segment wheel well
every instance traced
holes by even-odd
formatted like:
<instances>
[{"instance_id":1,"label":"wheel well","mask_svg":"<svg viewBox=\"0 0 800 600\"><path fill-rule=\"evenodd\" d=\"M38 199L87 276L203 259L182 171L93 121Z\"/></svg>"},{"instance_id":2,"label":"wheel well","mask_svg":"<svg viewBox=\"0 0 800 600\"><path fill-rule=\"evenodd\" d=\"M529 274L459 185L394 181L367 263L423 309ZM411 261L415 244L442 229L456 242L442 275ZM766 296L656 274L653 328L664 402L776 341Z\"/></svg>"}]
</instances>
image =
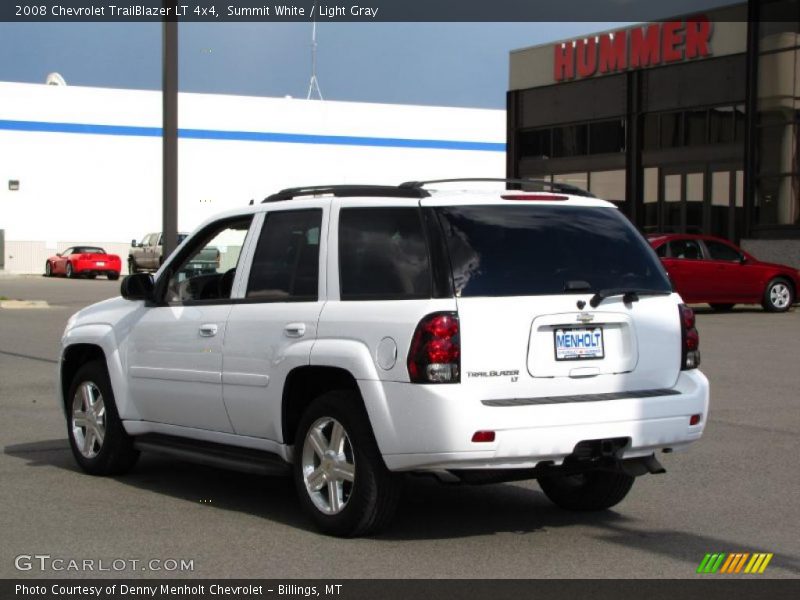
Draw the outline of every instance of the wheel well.
<instances>
[{"instance_id":1,"label":"wheel well","mask_svg":"<svg viewBox=\"0 0 800 600\"><path fill-rule=\"evenodd\" d=\"M91 344L75 344L68 347L65 351L62 358L61 373L61 378L62 396L65 403L68 402L67 395L72 381L80 367L89 362L95 360L102 360L105 364L105 356L103 351L99 346Z\"/></svg>"},{"instance_id":2,"label":"wheel well","mask_svg":"<svg viewBox=\"0 0 800 600\"><path fill-rule=\"evenodd\" d=\"M314 399L323 393L335 390L351 390L360 391L355 379L348 371L339 368L318 366L306 366L293 369L287 377L283 391L282 404L282 426L283 440L285 444L293 444L296 431L303 414Z\"/></svg>"},{"instance_id":3,"label":"wheel well","mask_svg":"<svg viewBox=\"0 0 800 600\"><path fill-rule=\"evenodd\" d=\"M780 280L786 283L792 291L796 299L797 290L795 285L791 278L787 276L783 275L779 275L775 277L774 276L773 280Z\"/></svg>"}]
</instances>

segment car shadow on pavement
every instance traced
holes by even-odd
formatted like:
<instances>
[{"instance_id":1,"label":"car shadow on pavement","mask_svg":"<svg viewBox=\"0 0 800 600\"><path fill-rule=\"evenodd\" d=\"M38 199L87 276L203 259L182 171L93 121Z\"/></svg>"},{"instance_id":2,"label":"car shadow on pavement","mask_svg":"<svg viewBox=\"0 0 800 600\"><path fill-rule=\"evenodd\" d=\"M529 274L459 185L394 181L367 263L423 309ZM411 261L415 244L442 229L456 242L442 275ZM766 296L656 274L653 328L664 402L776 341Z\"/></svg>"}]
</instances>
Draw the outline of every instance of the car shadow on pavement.
<instances>
[{"instance_id":1,"label":"car shadow on pavement","mask_svg":"<svg viewBox=\"0 0 800 600\"><path fill-rule=\"evenodd\" d=\"M390 543L406 541L452 539L499 534L522 535L546 535L561 528L582 527L586 535L600 541L616 544L686 562L693 572L705 554L711 552L776 552L776 548L757 548L746 540L733 540L673 529L647 529L639 521L614 510L586 513L577 513L560 510L548 501L535 482L476 486L443 484L430 477L406 477L397 517L385 533L377 535L373 539ZM203 500L216 509L238 512L266 519L309 532L316 531L301 511L292 480L287 477L266 477L218 469L154 455L143 455L136 467L127 475L114 477L115 481L140 489L195 503ZM66 438L5 446L4 454L27 461L29 467L53 466L72 472L77 477L85 477L74 462ZM770 565L800 576L800 557L776 553Z\"/></svg>"},{"instance_id":2,"label":"car shadow on pavement","mask_svg":"<svg viewBox=\"0 0 800 600\"><path fill-rule=\"evenodd\" d=\"M185 500L195 505L200 501L215 509L238 512L275 521L301 530L314 531L312 524L306 520L297 501L292 479L285 477L268 477L242 473L200 465L154 454L147 453L142 455L134 469L127 474L113 477L115 481L134 488ZM29 467L52 466L72 472L77 477L90 477L81 473L72 456L67 439L54 439L36 442L8 445L2 450L6 455L25 460Z\"/></svg>"}]
</instances>

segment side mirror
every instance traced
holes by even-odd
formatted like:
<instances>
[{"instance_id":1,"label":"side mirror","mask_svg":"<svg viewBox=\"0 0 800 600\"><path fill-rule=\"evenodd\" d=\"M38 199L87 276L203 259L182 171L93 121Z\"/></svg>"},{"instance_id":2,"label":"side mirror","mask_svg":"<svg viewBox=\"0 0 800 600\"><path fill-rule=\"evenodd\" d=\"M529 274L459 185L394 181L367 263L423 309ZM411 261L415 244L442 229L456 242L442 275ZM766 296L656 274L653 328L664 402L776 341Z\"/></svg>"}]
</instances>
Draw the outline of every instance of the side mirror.
<instances>
[{"instance_id":1,"label":"side mirror","mask_svg":"<svg viewBox=\"0 0 800 600\"><path fill-rule=\"evenodd\" d=\"M121 286L121 293L122 297L128 300L152 300L154 289L154 282L152 274L148 273L137 273L126 276L122 281Z\"/></svg>"},{"instance_id":2,"label":"side mirror","mask_svg":"<svg viewBox=\"0 0 800 600\"><path fill-rule=\"evenodd\" d=\"M134 247L138 247L137 243L135 239L132 239L131 242L131 246Z\"/></svg>"},{"instance_id":3,"label":"side mirror","mask_svg":"<svg viewBox=\"0 0 800 600\"><path fill-rule=\"evenodd\" d=\"M62 255L60 252L55 254L57 255L55 256L61 257Z\"/></svg>"}]
</instances>

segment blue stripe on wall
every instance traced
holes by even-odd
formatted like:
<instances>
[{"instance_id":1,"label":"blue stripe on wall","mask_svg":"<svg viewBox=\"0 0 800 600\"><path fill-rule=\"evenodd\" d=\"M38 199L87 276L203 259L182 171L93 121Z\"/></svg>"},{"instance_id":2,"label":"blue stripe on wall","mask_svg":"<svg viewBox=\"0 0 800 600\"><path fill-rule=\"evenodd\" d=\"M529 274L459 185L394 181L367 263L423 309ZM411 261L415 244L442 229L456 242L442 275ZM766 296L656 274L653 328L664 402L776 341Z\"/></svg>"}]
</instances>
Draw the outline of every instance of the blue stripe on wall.
<instances>
[{"instance_id":1,"label":"blue stripe on wall","mask_svg":"<svg viewBox=\"0 0 800 600\"><path fill-rule=\"evenodd\" d=\"M499 152L505 152L505 143L500 143L421 139L388 138L264 132L232 131L196 129L179 129L179 138L193 139L311 144L398 148L436 149ZM162 128L158 127L148 127L28 121L0 120L0 130L59 133L147 137L161 137Z\"/></svg>"}]
</instances>

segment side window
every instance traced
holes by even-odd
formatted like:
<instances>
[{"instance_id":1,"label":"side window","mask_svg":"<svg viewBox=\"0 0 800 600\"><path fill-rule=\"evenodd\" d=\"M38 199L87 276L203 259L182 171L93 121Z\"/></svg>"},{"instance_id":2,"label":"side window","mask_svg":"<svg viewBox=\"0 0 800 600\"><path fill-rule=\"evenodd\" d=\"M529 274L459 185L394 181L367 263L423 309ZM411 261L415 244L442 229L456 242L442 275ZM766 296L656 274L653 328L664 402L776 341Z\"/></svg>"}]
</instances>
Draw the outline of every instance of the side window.
<instances>
[{"instance_id":1,"label":"side window","mask_svg":"<svg viewBox=\"0 0 800 600\"><path fill-rule=\"evenodd\" d=\"M155 238L157 234L149 234L145 239L145 240L142 245L149 246L153 246L155 242Z\"/></svg>"},{"instance_id":2,"label":"side window","mask_svg":"<svg viewBox=\"0 0 800 600\"><path fill-rule=\"evenodd\" d=\"M184 253L176 267L171 266L165 299L168 302L215 300L230 298L231 290L243 244L253 217L249 216L243 219L229 220L221 223L192 241L187 254Z\"/></svg>"},{"instance_id":3,"label":"side window","mask_svg":"<svg viewBox=\"0 0 800 600\"><path fill-rule=\"evenodd\" d=\"M664 243L656 249L657 256L660 258L665 258L669 255L668 254L667 252L669 245L668 243Z\"/></svg>"},{"instance_id":4,"label":"side window","mask_svg":"<svg viewBox=\"0 0 800 600\"><path fill-rule=\"evenodd\" d=\"M742 255L735 249L725 244L719 242L706 240L705 243L707 249L712 260L726 261L741 262Z\"/></svg>"},{"instance_id":5,"label":"side window","mask_svg":"<svg viewBox=\"0 0 800 600\"><path fill-rule=\"evenodd\" d=\"M319 253L322 209L309 210L280 211L267 214L254 255L246 293L246 298L275 302L302 301L316 301L318 297Z\"/></svg>"},{"instance_id":6,"label":"side window","mask_svg":"<svg viewBox=\"0 0 800 600\"><path fill-rule=\"evenodd\" d=\"M348 208L341 210L339 222L339 263L341 300L352 300L426 298L431 297L431 274L428 250L419 210L415 208Z\"/></svg>"},{"instance_id":7,"label":"side window","mask_svg":"<svg viewBox=\"0 0 800 600\"><path fill-rule=\"evenodd\" d=\"M670 242L671 248L671 257L674 258L690 260L699 260L703 258L699 243L695 240L675 240Z\"/></svg>"},{"instance_id":8,"label":"side window","mask_svg":"<svg viewBox=\"0 0 800 600\"><path fill-rule=\"evenodd\" d=\"M73 248L68 248L62 252L61 255L62 257L71 255L73 250Z\"/></svg>"}]
</instances>

